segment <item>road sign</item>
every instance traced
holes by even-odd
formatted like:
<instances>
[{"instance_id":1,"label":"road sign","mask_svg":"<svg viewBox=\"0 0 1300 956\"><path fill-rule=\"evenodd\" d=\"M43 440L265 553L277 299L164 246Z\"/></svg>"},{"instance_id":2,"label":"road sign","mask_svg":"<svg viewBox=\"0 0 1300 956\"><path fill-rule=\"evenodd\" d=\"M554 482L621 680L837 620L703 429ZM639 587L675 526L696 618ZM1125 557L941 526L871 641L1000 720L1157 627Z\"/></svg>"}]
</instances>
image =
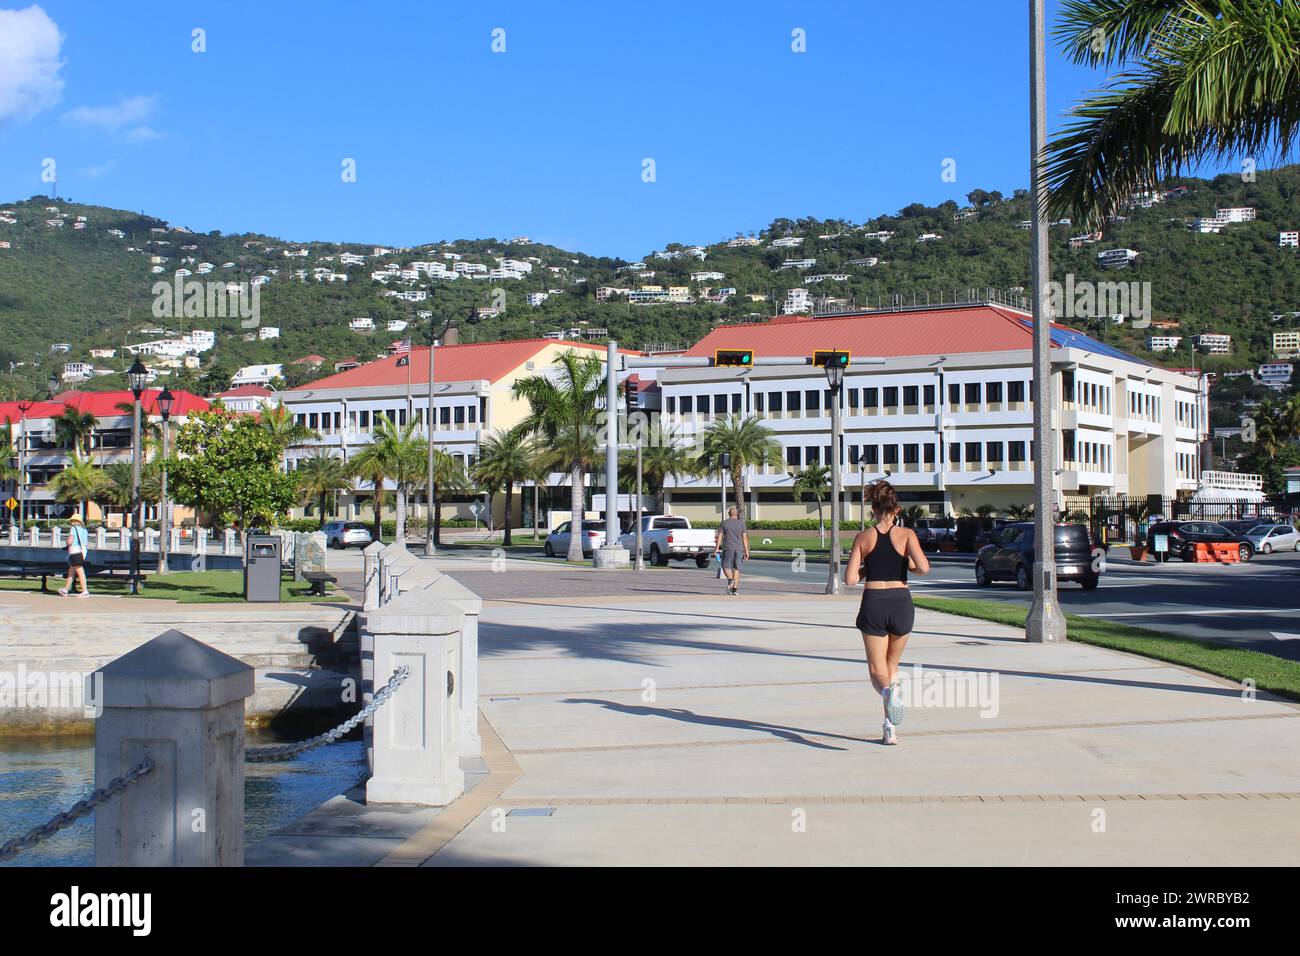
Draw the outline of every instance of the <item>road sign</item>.
<instances>
[{"instance_id":1,"label":"road sign","mask_svg":"<svg viewBox=\"0 0 1300 956\"><path fill-rule=\"evenodd\" d=\"M720 349L715 351L715 358L714 363L715 367L752 367L754 354L752 349Z\"/></svg>"},{"instance_id":2,"label":"road sign","mask_svg":"<svg viewBox=\"0 0 1300 956\"><path fill-rule=\"evenodd\" d=\"M469 504L469 509L474 516L477 517L483 512L484 506L476 501Z\"/></svg>"},{"instance_id":3,"label":"road sign","mask_svg":"<svg viewBox=\"0 0 1300 956\"><path fill-rule=\"evenodd\" d=\"M19 504L17 500L11 496L4 503L6 508L11 511L15 510Z\"/></svg>"},{"instance_id":4,"label":"road sign","mask_svg":"<svg viewBox=\"0 0 1300 956\"><path fill-rule=\"evenodd\" d=\"M812 364L817 367L847 367L850 363L851 355L848 351L830 350L814 350L812 357Z\"/></svg>"}]
</instances>

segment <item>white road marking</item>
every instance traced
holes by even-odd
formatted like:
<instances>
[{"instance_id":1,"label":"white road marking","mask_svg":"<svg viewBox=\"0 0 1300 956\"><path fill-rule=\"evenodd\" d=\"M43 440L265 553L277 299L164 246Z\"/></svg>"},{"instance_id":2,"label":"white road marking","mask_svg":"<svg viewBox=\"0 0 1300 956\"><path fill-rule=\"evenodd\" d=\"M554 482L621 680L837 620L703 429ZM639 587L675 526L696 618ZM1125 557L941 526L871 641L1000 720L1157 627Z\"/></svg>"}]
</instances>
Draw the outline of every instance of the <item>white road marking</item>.
<instances>
[{"instance_id":1,"label":"white road marking","mask_svg":"<svg viewBox=\"0 0 1300 956\"><path fill-rule=\"evenodd\" d=\"M1126 612L1084 613L1078 615L1085 617L1157 617L1177 615L1214 615L1237 614L1277 614L1300 613L1300 608L1215 608L1217 609L1174 610L1147 612Z\"/></svg>"}]
</instances>

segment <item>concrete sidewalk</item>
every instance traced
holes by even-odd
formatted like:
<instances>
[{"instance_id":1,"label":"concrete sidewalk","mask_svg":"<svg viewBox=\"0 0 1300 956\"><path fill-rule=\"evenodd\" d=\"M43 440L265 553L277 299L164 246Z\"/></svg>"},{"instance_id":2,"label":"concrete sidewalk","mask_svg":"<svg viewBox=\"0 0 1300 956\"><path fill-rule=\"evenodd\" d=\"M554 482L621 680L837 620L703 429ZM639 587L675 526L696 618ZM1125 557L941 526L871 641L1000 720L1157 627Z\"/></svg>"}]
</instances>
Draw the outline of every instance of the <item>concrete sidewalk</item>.
<instances>
[{"instance_id":1,"label":"concrete sidewalk","mask_svg":"<svg viewBox=\"0 0 1300 956\"><path fill-rule=\"evenodd\" d=\"M385 862L407 865L956 864L1162 865L1293 864L1300 852L1300 708L1290 703L1244 699L1239 688L1176 667L1083 645L1048 647L1026 644L1018 630L922 610L904 660L906 679L934 692L908 711L897 748L879 745L880 703L869 687L860 636L853 625L856 597L731 598L719 596L524 599L487 603L481 619L481 709L491 745L484 752L498 786L477 788L452 806L467 825L416 833ZM942 706L942 679L983 681L987 706Z\"/></svg>"}]
</instances>

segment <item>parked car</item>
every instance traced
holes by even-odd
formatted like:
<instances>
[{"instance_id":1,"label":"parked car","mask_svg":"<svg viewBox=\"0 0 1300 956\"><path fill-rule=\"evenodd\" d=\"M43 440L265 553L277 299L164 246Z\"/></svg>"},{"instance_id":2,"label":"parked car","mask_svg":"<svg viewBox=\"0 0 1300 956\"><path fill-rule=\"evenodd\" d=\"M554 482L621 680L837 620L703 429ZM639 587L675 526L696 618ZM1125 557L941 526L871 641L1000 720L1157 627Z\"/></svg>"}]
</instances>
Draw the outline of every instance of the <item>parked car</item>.
<instances>
[{"instance_id":1,"label":"parked car","mask_svg":"<svg viewBox=\"0 0 1300 956\"><path fill-rule=\"evenodd\" d=\"M1281 524L1261 523L1245 532L1244 536L1259 553L1267 554L1277 551L1300 551L1300 534L1291 524Z\"/></svg>"},{"instance_id":2,"label":"parked car","mask_svg":"<svg viewBox=\"0 0 1300 956\"><path fill-rule=\"evenodd\" d=\"M547 536L544 542L543 552L547 557L566 556L570 547L571 521L565 521ZM582 547L584 555L592 555L595 549L604 545L605 539L605 524L597 520L584 520L581 524Z\"/></svg>"},{"instance_id":3,"label":"parked car","mask_svg":"<svg viewBox=\"0 0 1300 956\"><path fill-rule=\"evenodd\" d=\"M952 517L927 517L916 520L912 527L916 534L919 542L924 550L936 551L940 548L941 544L955 540L956 526L956 520Z\"/></svg>"},{"instance_id":4,"label":"parked car","mask_svg":"<svg viewBox=\"0 0 1300 956\"><path fill-rule=\"evenodd\" d=\"M1021 591L1031 589L1035 546L1033 522L1014 522L1004 526L998 541L982 548L977 554L975 565L976 585L986 587L999 580L1013 580ZM1057 581L1076 581L1086 590L1094 590L1100 582L1100 571L1093 568L1093 550L1088 527L1082 524L1057 524L1053 535Z\"/></svg>"},{"instance_id":5,"label":"parked car","mask_svg":"<svg viewBox=\"0 0 1300 956\"><path fill-rule=\"evenodd\" d=\"M326 537L327 548L341 548L356 547L363 548L369 545L373 540L371 532L368 526L362 522L352 521L332 521L327 523L321 528Z\"/></svg>"},{"instance_id":6,"label":"parked car","mask_svg":"<svg viewBox=\"0 0 1300 956\"><path fill-rule=\"evenodd\" d=\"M688 518L672 515L642 515L642 551L655 566L666 566L670 560L695 560L698 567L703 568L707 566L715 548L716 532L705 529L692 529ZM620 536L619 543L635 556L636 538L634 525L633 530Z\"/></svg>"},{"instance_id":7,"label":"parked car","mask_svg":"<svg viewBox=\"0 0 1300 956\"><path fill-rule=\"evenodd\" d=\"M1256 549L1249 539L1231 531L1220 523L1211 521L1171 521L1152 524L1148 530L1148 550L1155 554L1154 542L1157 535L1168 535L1168 555L1187 561L1195 561L1195 544L1200 543L1238 543L1240 561L1249 561Z\"/></svg>"},{"instance_id":8,"label":"parked car","mask_svg":"<svg viewBox=\"0 0 1300 956\"><path fill-rule=\"evenodd\" d=\"M1265 523L1270 524L1274 523L1272 519L1261 516L1247 519L1224 520L1217 522L1234 534L1242 535L1246 535L1257 526Z\"/></svg>"}]
</instances>

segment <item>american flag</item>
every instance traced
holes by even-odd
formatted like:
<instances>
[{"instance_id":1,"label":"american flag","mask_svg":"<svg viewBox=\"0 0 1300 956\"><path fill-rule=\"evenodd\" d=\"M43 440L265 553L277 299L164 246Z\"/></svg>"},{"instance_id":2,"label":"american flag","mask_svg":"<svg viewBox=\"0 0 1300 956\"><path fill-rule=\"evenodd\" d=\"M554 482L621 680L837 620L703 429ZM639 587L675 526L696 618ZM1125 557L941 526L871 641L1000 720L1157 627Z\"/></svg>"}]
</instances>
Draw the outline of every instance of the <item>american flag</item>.
<instances>
[{"instance_id":1,"label":"american flag","mask_svg":"<svg viewBox=\"0 0 1300 956\"><path fill-rule=\"evenodd\" d=\"M411 348L411 339L407 338L393 343L390 347L393 354L398 354L409 353Z\"/></svg>"}]
</instances>

